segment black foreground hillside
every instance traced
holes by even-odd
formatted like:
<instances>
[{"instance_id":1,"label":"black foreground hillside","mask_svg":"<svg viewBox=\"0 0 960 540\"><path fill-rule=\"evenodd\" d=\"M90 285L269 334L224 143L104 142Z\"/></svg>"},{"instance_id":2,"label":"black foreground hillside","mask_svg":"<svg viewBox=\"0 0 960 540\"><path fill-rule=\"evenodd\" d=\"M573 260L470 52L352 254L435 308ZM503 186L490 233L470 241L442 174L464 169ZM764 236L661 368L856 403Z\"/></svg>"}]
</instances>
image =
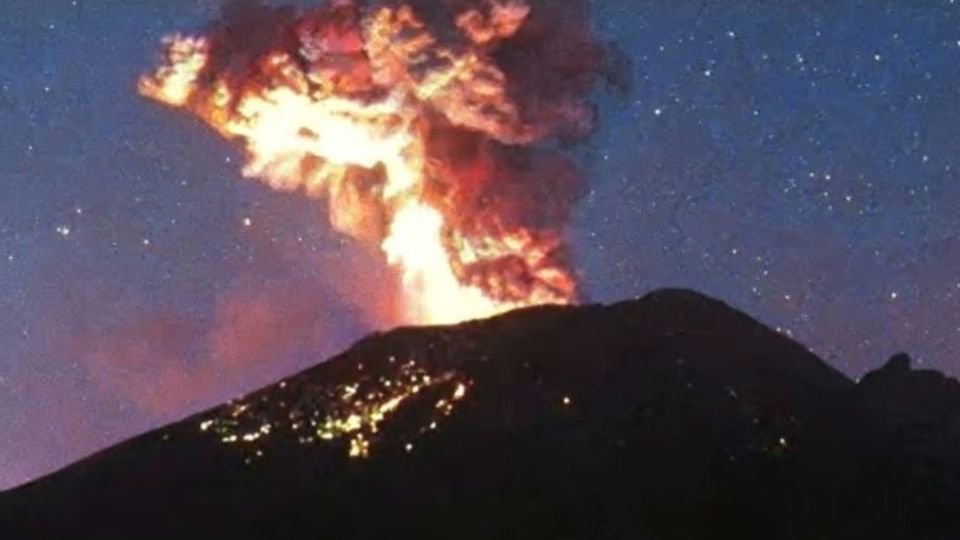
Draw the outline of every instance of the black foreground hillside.
<instances>
[{"instance_id":1,"label":"black foreground hillside","mask_svg":"<svg viewBox=\"0 0 960 540\"><path fill-rule=\"evenodd\" d=\"M244 398L116 446L33 483L0 495L0 537L7 539L72 538L428 538L461 539L537 538L740 539L960 539L960 384L935 372L911 369L909 358L900 354L856 384L794 342L721 303L689 291L667 290L611 306L543 307L453 327L404 329L369 337L334 359Z\"/></svg>"}]
</instances>

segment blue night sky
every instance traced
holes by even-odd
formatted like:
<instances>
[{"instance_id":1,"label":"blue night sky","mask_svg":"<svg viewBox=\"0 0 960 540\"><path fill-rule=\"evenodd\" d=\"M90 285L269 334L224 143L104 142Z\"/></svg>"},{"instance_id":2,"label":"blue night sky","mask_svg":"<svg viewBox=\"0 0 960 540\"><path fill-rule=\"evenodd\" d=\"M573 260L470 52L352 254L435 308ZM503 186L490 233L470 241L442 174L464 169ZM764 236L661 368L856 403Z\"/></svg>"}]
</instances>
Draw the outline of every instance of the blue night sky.
<instances>
[{"instance_id":1,"label":"blue night sky","mask_svg":"<svg viewBox=\"0 0 960 540\"><path fill-rule=\"evenodd\" d=\"M913 353L921 365L960 375L960 183L960 3L953 0L750 2L605 0L594 2L594 26L603 41L616 42L630 62L632 85L628 92L597 91L602 123L594 137L574 150L591 185L570 232L589 297L608 303L666 286L691 287L722 299L799 340L851 376L859 376L901 349ZM136 95L136 78L154 65L160 37L175 30L197 30L218 14L220 1L0 0L0 379L0 488L34 477L101 447L307 367L377 327L369 305L381 295L386 270L378 255L330 230L323 205L240 178L242 153L185 114L172 113Z\"/></svg>"}]
</instances>

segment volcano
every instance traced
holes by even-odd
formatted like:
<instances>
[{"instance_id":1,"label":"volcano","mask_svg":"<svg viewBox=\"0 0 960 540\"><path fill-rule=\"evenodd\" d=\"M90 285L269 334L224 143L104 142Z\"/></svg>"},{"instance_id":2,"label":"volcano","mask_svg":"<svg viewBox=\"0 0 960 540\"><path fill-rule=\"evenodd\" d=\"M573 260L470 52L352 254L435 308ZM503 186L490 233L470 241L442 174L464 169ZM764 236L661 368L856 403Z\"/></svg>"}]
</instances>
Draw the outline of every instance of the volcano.
<instances>
[{"instance_id":1,"label":"volcano","mask_svg":"<svg viewBox=\"0 0 960 540\"><path fill-rule=\"evenodd\" d=\"M456 326L405 328L370 336L337 357L256 392L108 449L51 475L0 496L0 530L3 538L492 538L960 539L960 526L953 516L960 501L960 383L935 372L912 369L909 357L901 354L855 383L795 342L720 302L686 290L665 290L613 305L534 307Z\"/></svg>"}]
</instances>

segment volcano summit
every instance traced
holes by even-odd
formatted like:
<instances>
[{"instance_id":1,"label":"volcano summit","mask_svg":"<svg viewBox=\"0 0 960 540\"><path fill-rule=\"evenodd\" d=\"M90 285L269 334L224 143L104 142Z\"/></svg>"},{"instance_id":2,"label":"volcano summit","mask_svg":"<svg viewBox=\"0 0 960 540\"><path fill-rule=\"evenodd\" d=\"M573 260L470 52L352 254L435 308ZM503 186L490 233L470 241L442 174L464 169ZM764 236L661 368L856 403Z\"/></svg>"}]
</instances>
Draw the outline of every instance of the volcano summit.
<instances>
[{"instance_id":1,"label":"volcano summit","mask_svg":"<svg viewBox=\"0 0 960 540\"><path fill-rule=\"evenodd\" d=\"M689 291L667 290L611 306L539 307L451 327L407 328L369 337L330 361L259 391L95 455L57 473L0 496L0 528L8 538L94 537L99 538L384 538L534 538L943 539L960 537L960 527L951 517L960 499L960 384L935 372L911 370L909 358L900 354L856 384L799 345L721 303Z\"/></svg>"}]
</instances>

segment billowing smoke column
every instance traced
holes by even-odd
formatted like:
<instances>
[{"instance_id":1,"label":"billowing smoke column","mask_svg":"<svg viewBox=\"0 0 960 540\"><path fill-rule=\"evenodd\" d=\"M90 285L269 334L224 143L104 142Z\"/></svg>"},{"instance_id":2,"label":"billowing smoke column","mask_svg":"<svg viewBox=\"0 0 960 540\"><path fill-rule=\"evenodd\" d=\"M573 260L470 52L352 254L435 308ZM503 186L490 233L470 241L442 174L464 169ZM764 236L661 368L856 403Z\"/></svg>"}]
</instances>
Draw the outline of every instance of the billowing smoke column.
<instances>
[{"instance_id":1,"label":"billowing smoke column","mask_svg":"<svg viewBox=\"0 0 960 540\"><path fill-rule=\"evenodd\" d=\"M377 243L400 274L404 291L401 319L410 323L448 323L487 316L525 305L576 302L579 290L563 235L583 185L574 165L556 148L566 141L589 133L594 114L586 98L604 54L587 33L585 6L575 0L412 0L406 4L337 2L305 11L246 2L227 5L222 21L200 36L174 35L166 38L162 66L140 80L139 92L160 102L191 111L227 138L240 140L249 155L243 173L279 190L298 191L328 201L333 226L356 239Z\"/></svg>"}]
</instances>

